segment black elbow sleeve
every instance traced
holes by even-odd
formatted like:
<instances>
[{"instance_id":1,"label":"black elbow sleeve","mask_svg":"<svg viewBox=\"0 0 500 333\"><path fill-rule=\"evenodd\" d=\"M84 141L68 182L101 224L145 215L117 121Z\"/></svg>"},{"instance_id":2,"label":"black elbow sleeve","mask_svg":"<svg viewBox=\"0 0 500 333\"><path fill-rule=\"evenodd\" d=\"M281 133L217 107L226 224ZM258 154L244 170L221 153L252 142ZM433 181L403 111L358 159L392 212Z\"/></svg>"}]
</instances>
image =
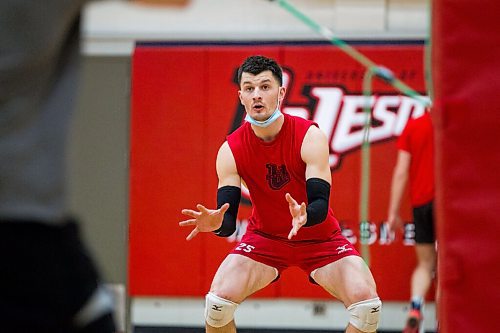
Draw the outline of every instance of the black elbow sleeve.
<instances>
[{"instance_id":1,"label":"black elbow sleeve","mask_svg":"<svg viewBox=\"0 0 500 333\"><path fill-rule=\"evenodd\" d=\"M306 188L308 203L306 210L307 212L307 221L304 227L308 227L316 225L322 222L326 219L328 213L329 205L330 190L331 186L328 182L322 179L318 178L311 178L306 181Z\"/></svg>"},{"instance_id":2,"label":"black elbow sleeve","mask_svg":"<svg viewBox=\"0 0 500 333\"><path fill-rule=\"evenodd\" d=\"M223 220L221 227L213 232L218 236L223 237L227 237L231 235L235 232L236 228L236 222L241 195L241 188L234 186L224 186L219 188L217 192L217 209L218 209L227 202L230 206L224 215Z\"/></svg>"}]
</instances>

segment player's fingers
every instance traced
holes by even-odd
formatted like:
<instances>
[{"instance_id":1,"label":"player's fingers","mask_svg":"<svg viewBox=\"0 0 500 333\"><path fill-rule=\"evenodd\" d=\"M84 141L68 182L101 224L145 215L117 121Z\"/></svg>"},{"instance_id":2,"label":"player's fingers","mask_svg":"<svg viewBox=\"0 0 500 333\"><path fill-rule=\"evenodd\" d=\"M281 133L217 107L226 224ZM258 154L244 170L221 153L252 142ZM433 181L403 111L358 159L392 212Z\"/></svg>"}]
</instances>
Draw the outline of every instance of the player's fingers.
<instances>
[{"instance_id":1,"label":"player's fingers","mask_svg":"<svg viewBox=\"0 0 500 333\"><path fill-rule=\"evenodd\" d=\"M187 241L188 239L188 241L192 239L199 233L198 228L194 228L191 232L186 238Z\"/></svg>"},{"instance_id":2,"label":"player's fingers","mask_svg":"<svg viewBox=\"0 0 500 333\"><path fill-rule=\"evenodd\" d=\"M197 209L201 212L207 214L209 214L209 212L207 208L200 204L197 204Z\"/></svg>"},{"instance_id":3,"label":"player's fingers","mask_svg":"<svg viewBox=\"0 0 500 333\"><path fill-rule=\"evenodd\" d=\"M186 220L179 222L179 226L185 226L196 225L196 219L188 219L190 220Z\"/></svg>"},{"instance_id":4,"label":"player's fingers","mask_svg":"<svg viewBox=\"0 0 500 333\"><path fill-rule=\"evenodd\" d=\"M302 215L306 213L306 204L303 202L300 207L300 211Z\"/></svg>"},{"instance_id":5,"label":"player's fingers","mask_svg":"<svg viewBox=\"0 0 500 333\"><path fill-rule=\"evenodd\" d=\"M230 204L228 203L226 203L222 205L219 210L220 213L223 214L227 211L230 206Z\"/></svg>"},{"instance_id":6,"label":"player's fingers","mask_svg":"<svg viewBox=\"0 0 500 333\"><path fill-rule=\"evenodd\" d=\"M397 222L399 221L396 220L391 220L387 222L388 229L392 232L395 232L403 228L403 225Z\"/></svg>"},{"instance_id":7,"label":"player's fingers","mask_svg":"<svg viewBox=\"0 0 500 333\"><path fill-rule=\"evenodd\" d=\"M182 214L190 216L195 218L200 215L200 213L190 209L183 209L181 212Z\"/></svg>"},{"instance_id":8,"label":"player's fingers","mask_svg":"<svg viewBox=\"0 0 500 333\"><path fill-rule=\"evenodd\" d=\"M288 238L290 241L292 237L295 236L296 236L298 230L297 226L293 226L288 236Z\"/></svg>"},{"instance_id":9,"label":"player's fingers","mask_svg":"<svg viewBox=\"0 0 500 333\"><path fill-rule=\"evenodd\" d=\"M296 200L288 193L287 194L286 192L285 197L288 203L289 202L291 204L297 204Z\"/></svg>"}]
</instances>

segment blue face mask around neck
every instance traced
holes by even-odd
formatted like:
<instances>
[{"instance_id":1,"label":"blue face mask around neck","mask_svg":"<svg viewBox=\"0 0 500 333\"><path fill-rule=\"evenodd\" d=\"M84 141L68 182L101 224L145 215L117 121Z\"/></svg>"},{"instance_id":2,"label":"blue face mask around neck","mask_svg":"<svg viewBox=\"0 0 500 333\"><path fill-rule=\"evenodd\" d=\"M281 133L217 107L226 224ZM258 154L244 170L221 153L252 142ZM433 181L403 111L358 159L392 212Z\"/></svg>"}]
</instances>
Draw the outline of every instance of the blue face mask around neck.
<instances>
[{"instance_id":1,"label":"blue face mask around neck","mask_svg":"<svg viewBox=\"0 0 500 333\"><path fill-rule=\"evenodd\" d=\"M279 95L278 97L278 102L275 110L271 116L267 119L263 121L258 121L253 118L248 114L246 115L245 120L253 125L264 128L269 126L281 116L282 114L279 108Z\"/></svg>"}]
</instances>

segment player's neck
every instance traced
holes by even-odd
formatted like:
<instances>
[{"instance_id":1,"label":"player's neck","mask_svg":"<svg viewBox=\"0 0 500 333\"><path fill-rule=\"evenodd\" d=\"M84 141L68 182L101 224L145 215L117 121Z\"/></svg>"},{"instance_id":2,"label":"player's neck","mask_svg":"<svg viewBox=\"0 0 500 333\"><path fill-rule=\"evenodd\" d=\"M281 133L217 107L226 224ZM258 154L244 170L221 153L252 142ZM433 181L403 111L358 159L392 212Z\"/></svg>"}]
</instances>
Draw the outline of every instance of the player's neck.
<instances>
[{"instance_id":1,"label":"player's neck","mask_svg":"<svg viewBox=\"0 0 500 333\"><path fill-rule=\"evenodd\" d=\"M251 127L255 135L259 138L265 142L270 142L274 140L281 130L282 127L284 123L284 116L282 115L277 119L272 124L265 128L256 126L252 124Z\"/></svg>"}]
</instances>

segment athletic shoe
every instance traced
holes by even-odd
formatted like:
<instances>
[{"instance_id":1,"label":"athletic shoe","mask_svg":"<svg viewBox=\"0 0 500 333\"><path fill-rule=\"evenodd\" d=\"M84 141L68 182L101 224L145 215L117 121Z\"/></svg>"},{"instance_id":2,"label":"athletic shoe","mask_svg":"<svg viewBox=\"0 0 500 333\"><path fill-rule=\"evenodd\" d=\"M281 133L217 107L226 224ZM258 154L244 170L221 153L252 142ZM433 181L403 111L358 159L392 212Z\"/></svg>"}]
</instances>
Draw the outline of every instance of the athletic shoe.
<instances>
[{"instance_id":1,"label":"athletic shoe","mask_svg":"<svg viewBox=\"0 0 500 333\"><path fill-rule=\"evenodd\" d=\"M421 312L418 310L412 309L409 313L406 325L402 333L417 333L419 332L420 324L421 323L423 318Z\"/></svg>"}]
</instances>

